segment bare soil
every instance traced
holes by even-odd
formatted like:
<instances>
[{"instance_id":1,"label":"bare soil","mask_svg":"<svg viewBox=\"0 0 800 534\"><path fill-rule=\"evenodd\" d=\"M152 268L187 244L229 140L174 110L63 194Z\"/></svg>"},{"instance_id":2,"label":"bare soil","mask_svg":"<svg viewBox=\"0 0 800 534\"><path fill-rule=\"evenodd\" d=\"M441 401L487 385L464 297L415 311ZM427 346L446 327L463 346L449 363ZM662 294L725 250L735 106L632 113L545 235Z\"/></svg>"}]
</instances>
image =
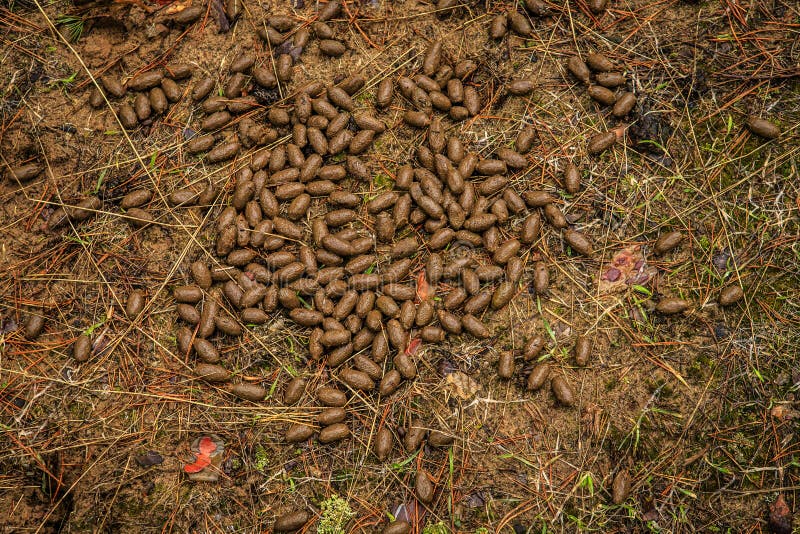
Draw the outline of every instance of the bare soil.
<instances>
[{"instance_id":1,"label":"bare soil","mask_svg":"<svg viewBox=\"0 0 800 534\"><path fill-rule=\"evenodd\" d=\"M483 157L512 144L520 129L533 124L538 134L526 168L511 181L517 188L556 191L569 221L595 241L592 257L576 256L553 230L523 252L528 274L509 306L483 317L493 335L484 341L466 335L423 346L417 356L418 376L388 399L352 393L347 409L352 438L332 445L284 443L288 424L313 421L319 410L309 399L288 408L282 401L284 385L296 374L308 378L308 391L335 381L329 369L307 357L308 332L277 311L267 323L221 345L226 365L242 381L264 385L270 393L264 402L250 403L193 377L192 362L176 349L173 287L190 282L189 264L214 249L215 218L229 200L234 172L248 163L251 150L224 164L207 164L185 152L186 129L197 130L201 115L187 94L152 124L124 133L110 108L95 109L87 104L93 76L112 75L124 80L155 64L188 63L195 68L186 90L204 75L226 81L232 61L247 51L262 61L271 55L255 32L269 14L287 14L303 25L316 20L315 1L243 2L244 14L224 33L211 13L189 27L176 26L165 13L176 3L13 4L0 9L2 43L0 158L4 170L35 160L46 170L30 182L0 179L0 532L270 532L276 516L297 508L312 512L304 532L315 532L323 520L320 505L335 494L345 499L354 513L339 532L380 532L392 513L407 516L415 532L768 532L770 506L781 496L793 511L798 505L800 443L797 438L800 335L800 174L800 8L785 0L705 2L613 0L602 14L593 14L584 2L548 3L550 15L532 19L533 35L492 40L486 32L492 16L518 8L515 2L469 2L452 12L437 12L435 4L422 0L344 1L345 9L331 24L349 49L340 59L323 57L313 39L295 65L286 96L312 79L332 84L358 72L368 81L355 98L362 109L372 109L376 84L385 77L418 73L425 49L441 38L446 60L472 59L479 66L471 81L482 97L481 114L460 123L445 119L446 129ZM565 69L568 57L600 50L622 68L639 103L627 120L615 120ZM363 157L376 180L365 189L371 193L412 157L425 135L401 121L408 103L397 95L390 109L375 113L390 127ZM503 351L518 351L536 333L549 341L542 355L576 390L576 406L560 406L547 386L533 393L524 388L532 364L519 358L513 379L498 378L497 361ZM214 483L193 483L184 472L194 439L212 432L227 443L221 479ZM636 245L651 274L639 283L603 292L601 277L617 252ZM144 186L160 192L153 204L158 223L141 229L130 225L117 205L126 192ZM211 209L169 207L160 200L179 188L212 180L227 191ZM407 452L400 443L411 417L456 438L452 446ZM49 230L52 213L93 194L103 202L93 217ZM586 155L587 138L613 128L622 135L615 147L598 156ZM437 490L429 506L416 502L413 483L418 469L429 472ZM372 452L374 436L384 426L397 438L390 459L380 463ZM744 126L752 115L768 119L783 130L776 140L761 139ZM576 367L571 352L575 338L592 334L595 346L588 367ZM552 283L546 297L528 290L534 263L548 264ZM73 340L89 329L95 338L94 355L84 364L72 359ZM150 305L140 321L125 316L126 295L144 289ZM673 229L686 235L679 247L659 257L652 252L655 239ZM570 160L582 169L582 191L563 194L562 171ZM690 301L687 312L668 316L654 312L656 303L670 296ZM45 332L34 341L25 338L21 325L32 313L46 316ZM537 82L530 97L508 97L502 87L520 77ZM733 283L744 288L745 298L730 307L719 306L719 292ZM612 502L612 481L627 472L632 489L622 504ZM164 462L144 467L136 459L155 450ZM62 21L66 13L84 21L78 36Z\"/></svg>"}]
</instances>

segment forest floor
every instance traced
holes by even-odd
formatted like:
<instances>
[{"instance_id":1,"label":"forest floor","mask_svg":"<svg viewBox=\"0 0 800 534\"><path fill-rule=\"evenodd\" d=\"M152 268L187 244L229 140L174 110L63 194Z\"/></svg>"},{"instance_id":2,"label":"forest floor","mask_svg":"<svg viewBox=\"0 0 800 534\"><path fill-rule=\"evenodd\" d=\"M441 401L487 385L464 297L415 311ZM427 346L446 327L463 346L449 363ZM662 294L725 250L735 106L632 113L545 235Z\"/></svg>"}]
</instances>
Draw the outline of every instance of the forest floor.
<instances>
[{"instance_id":1,"label":"forest floor","mask_svg":"<svg viewBox=\"0 0 800 534\"><path fill-rule=\"evenodd\" d=\"M212 164L186 152L187 140L203 118L188 90L204 76L227 81L231 64L246 53L266 62L271 52L257 32L270 15L288 15L296 27L309 27L317 18L317 1L246 1L235 22L217 14L215 1L194 24L178 25L173 13L188 4L17 2L0 8L0 168L0 455L0 532L271 532L276 518L295 509L308 513L303 532L378 532L393 518L406 519L414 532L790 532L800 486L800 367L800 5L786 0L739 1L615 0L597 14L583 1L546 3L546 16L529 16L532 34L489 38L489 25L496 15L523 9L520 2L464 1L449 11L423 0L343 1L343 9L328 24L347 48L341 57L326 57L312 39L293 65L292 80L248 116L257 121L312 79L330 85L356 73L367 80L353 100L388 125L361 157L369 165L368 193L391 187L399 167L412 161L426 133L402 122L410 103L396 91L391 106L373 112L376 88L383 78L417 74L432 42L443 42L443 63L469 59L478 66L467 82L481 97L480 113L460 122L443 115L444 130L482 158L513 144L519 132L531 125L537 133L524 170L513 175L514 188L548 190L557 198L569 224L593 239L594 253L577 256L551 227L519 252L527 271L508 306L482 315L490 337L449 336L442 343L423 343L415 357L418 373L388 398L347 389L349 438L325 446L313 439L286 444L287 425L312 422L319 410L308 398L287 407L282 394L292 376L305 377L308 392L337 380L330 368L309 356L309 331L278 310L239 337L218 339L226 366L240 381L265 387L267 399L252 403L193 376L194 359L176 346L175 287L191 283L190 265L196 260L212 261L218 218L256 148L244 149L235 159ZM115 117L118 101L88 105L95 79L110 75L124 81L145 69L179 63L193 66L192 79L178 81L181 97L164 114L125 131ZM568 58L600 51L622 71L638 103L622 120L594 100L566 68ZM555 401L549 387L530 392L525 385L533 363L518 357L512 378L497 376L503 352L519 356L527 340L539 333L547 343L538 359L567 378L576 396L572 408ZM225 443L217 482L193 482L186 475L193 440L215 434ZM455 439L450 445L407 450L401 445L412 418ZM142 187L154 192L148 208L157 222L140 228L118 207L124 195ZM225 193L204 208L166 201L177 190L211 181ZM642 277L620 287L602 278L619 254L635 256ZM587 139L604 130L617 132L617 143L600 155L586 154ZM782 133L769 141L745 126L752 115L773 122ZM594 340L589 365L576 365L571 351L577 335ZM382 462L372 452L377 431L388 427L396 444ZM547 264L551 283L544 293L529 289L536 262ZM100 201L59 227L50 220L89 197ZM579 192L564 193L562 175L570 161L581 171ZM679 246L658 256L653 243L670 230L684 235ZM125 299L135 289L146 295L146 310L129 319ZM15 181L8 169L34 162L44 170L31 180ZM657 305L670 297L686 300L689 308L675 315L658 314ZM83 334L93 339L88 361L75 361L72 344ZM523 77L535 83L531 94L510 97L504 86ZM423 505L415 477L426 472L436 495ZM744 297L727 307L719 304L721 290L742 287ZM24 334L31 315L46 318L40 336Z\"/></svg>"}]
</instances>

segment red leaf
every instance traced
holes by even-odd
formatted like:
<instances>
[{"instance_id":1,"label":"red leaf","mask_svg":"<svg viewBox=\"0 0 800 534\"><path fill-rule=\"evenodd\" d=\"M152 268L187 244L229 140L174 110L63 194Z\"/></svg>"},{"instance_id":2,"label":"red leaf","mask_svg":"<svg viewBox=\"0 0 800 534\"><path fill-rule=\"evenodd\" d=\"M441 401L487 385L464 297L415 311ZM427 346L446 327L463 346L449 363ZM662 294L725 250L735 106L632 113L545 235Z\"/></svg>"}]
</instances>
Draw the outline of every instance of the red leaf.
<instances>
[{"instance_id":1,"label":"red leaf","mask_svg":"<svg viewBox=\"0 0 800 534\"><path fill-rule=\"evenodd\" d=\"M209 436L205 436L200 439L198 448L199 448L200 453L204 455L208 455L213 452L217 449L217 445Z\"/></svg>"},{"instance_id":2,"label":"red leaf","mask_svg":"<svg viewBox=\"0 0 800 534\"><path fill-rule=\"evenodd\" d=\"M209 456L202 453L196 456L196 460L194 463L185 465L184 470L187 473L197 473L201 471L206 467L211 464L211 460Z\"/></svg>"},{"instance_id":3,"label":"red leaf","mask_svg":"<svg viewBox=\"0 0 800 534\"><path fill-rule=\"evenodd\" d=\"M421 270L417 278L417 286L416 293L418 298L421 302L427 300L430 296L430 287L427 281L425 271Z\"/></svg>"},{"instance_id":4,"label":"red leaf","mask_svg":"<svg viewBox=\"0 0 800 534\"><path fill-rule=\"evenodd\" d=\"M405 355L411 356L416 353L420 346L422 342L421 338L413 338L409 343L405 351Z\"/></svg>"}]
</instances>

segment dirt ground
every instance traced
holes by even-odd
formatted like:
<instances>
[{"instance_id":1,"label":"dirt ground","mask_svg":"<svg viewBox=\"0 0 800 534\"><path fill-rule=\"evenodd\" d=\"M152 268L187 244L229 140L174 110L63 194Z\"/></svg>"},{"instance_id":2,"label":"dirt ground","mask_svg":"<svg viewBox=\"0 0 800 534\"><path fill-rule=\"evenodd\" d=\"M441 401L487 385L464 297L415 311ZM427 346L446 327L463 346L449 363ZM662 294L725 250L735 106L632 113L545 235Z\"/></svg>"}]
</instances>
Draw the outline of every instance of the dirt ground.
<instances>
[{"instance_id":1,"label":"dirt ground","mask_svg":"<svg viewBox=\"0 0 800 534\"><path fill-rule=\"evenodd\" d=\"M450 11L424 0L348 0L331 25L348 49L340 58L324 57L313 39L303 51L279 100L313 79L329 85L359 72L368 82L354 97L359 107L372 110L377 84L386 77L417 74L430 43L441 39L445 61L473 60L478 66L469 83L481 95L481 112L465 121L443 120L446 130L482 157L512 143L521 129L530 125L538 132L525 169L511 179L518 190L545 189L558 196L569 223L593 238L595 252L587 257L574 254L551 228L522 252L527 274L508 307L482 315L491 337L452 336L442 343L424 343L416 356L418 375L388 398L349 390L348 421L353 437L334 444L284 442L289 424L313 421L320 408L308 398L291 407L281 400L292 376L306 377L309 391L337 381L328 367L308 357L308 332L279 311L241 337L221 341L226 366L242 381L267 388L264 402L244 401L192 375L193 359L177 350L174 287L190 283L190 264L214 249L217 218L235 188L235 172L250 161L251 148L232 161L213 164L186 153L186 139L203 118L188 91L204 74L225 81L232 61L249 52L262 61L271 55L257 32L268 15L287 14L300 26L316 21L318 1L244 1L241 17L224 33L210 8L197 23L180 27L168 13L183 4L7 1L0 10L0 125L0 383L0 532L271 532L276 518L297 508L311 514L303 532L380 532L392 517L407 518L414 532L790 532L800 486L798 407L800 336L800 5L784 0L748 1L614 0L598 15L584 1L547 3L548 14L530 18L533 34L490 39L487 28L495 15L521 9L517 2L465 1ZM127 79L150 66L185 62L195 68L180 100L150 124L124 132L109 107L90 107L91 75ZM409 102L396 94L391 107L373 113L389 126L362 156L375 180L364 188L371 193L413 157L425 134L402 123ZM626 88L638 97L634 113L620 120L592 99L564 66L570 57L595 51L605 53L627 76ZM533 392L524 387L533 364L518 357L512 379L499 378L496 364L504 351L517 353L537 333L547 338L542 359L568 379L577 394L573 408L556 402L548 386ZM192 482L184 472L193 439L208 433L222 437L226 446L218 482ZM150 205L158 223L142 228L131 225L118 206L123 195L144 185L158 192ZM163 200L179 188L211 181L225 190L210 209L170 206ZM412 417L454 438L452 445L407 452L400 443ZM645 276L619 288L600 279L615 255L633 246ZM90 216L53 228L47 221L90 195L101 199ZM619 133L618 143L600 155L587 155L587 138L609 129ZM761 139L745 126L750 115L768 119L782 129L778 139ZM595 345L587 367L576 366L571 350L578 335L591 334ZM391 429L395 447L383 463L370 451L379 428ZM133 321L125 315L126 297L135 288L147 294L148 310ZM415 475L424 468L437 491L429 505L415 499ZM563 171L570 161L581 168L583 186L575 195L563 192ZM543 296L530 289L535 262L548 264L551 286ZM19 184L7 170L33 161L45 168L40 176ZM71 345L86 331L94 336L92 357L76 362ZM654 240L672 230L686 236L677 248L656 256ZM690 307L677 315L659 314L655 305L671 296L686 299ZM536 82L532 94L511 98L503 87L521 77ZM28 340L21 326L31 314L46 317L43 334ZM720 291L732 285L744 288L744 298L729 307L718 304ZM631 487L616 504L613 485L625 478ZM251 116L260 121L271 105L260 105Z\"/></svg>"}]
</instances>

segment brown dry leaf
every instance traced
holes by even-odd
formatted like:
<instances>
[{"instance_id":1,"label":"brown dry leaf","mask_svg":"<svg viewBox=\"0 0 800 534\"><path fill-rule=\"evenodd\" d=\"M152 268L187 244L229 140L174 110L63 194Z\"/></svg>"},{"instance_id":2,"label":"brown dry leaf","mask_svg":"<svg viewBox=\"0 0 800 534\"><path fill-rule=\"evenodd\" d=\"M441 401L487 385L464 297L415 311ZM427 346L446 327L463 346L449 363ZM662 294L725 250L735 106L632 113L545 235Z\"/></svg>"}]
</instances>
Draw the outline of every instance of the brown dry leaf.
<instances>
[{"instance_id":1,"label":"brown dry leaf","mask_svg":"<svg viewBox=\"0 0 800 534\"><path fill-rule=\"evenodd\" d=\"M775 502L770 505L769 510L769 527L771 532L778 534L791 534L792 530L792 513L782 494L778 496Z\"/></svg>"},{"instance_id":2,"label":"brown dry leaf","mask_svg":"<svg viewBox=\"0 0 800 534\"><path fill-rule=\"evenodd\" d=\"M444 381L446 390L457 397L463 400L471 399L481 388L480 384L467 375L459 371L455 371L454 373L448 374Z\"/></svg>"},{"instance_id":3,"label":"brown dry leaf","mask_svg":"<svg viewBox=\"0 0 800 534\"><path fill-rule=\"evenodd\" d=\"M172 15L178 13L191 6L192 6L192 0L186 0L182 2L175 2L167 7L163 12L168 15Z\"/></svg>"}]
</instances>

